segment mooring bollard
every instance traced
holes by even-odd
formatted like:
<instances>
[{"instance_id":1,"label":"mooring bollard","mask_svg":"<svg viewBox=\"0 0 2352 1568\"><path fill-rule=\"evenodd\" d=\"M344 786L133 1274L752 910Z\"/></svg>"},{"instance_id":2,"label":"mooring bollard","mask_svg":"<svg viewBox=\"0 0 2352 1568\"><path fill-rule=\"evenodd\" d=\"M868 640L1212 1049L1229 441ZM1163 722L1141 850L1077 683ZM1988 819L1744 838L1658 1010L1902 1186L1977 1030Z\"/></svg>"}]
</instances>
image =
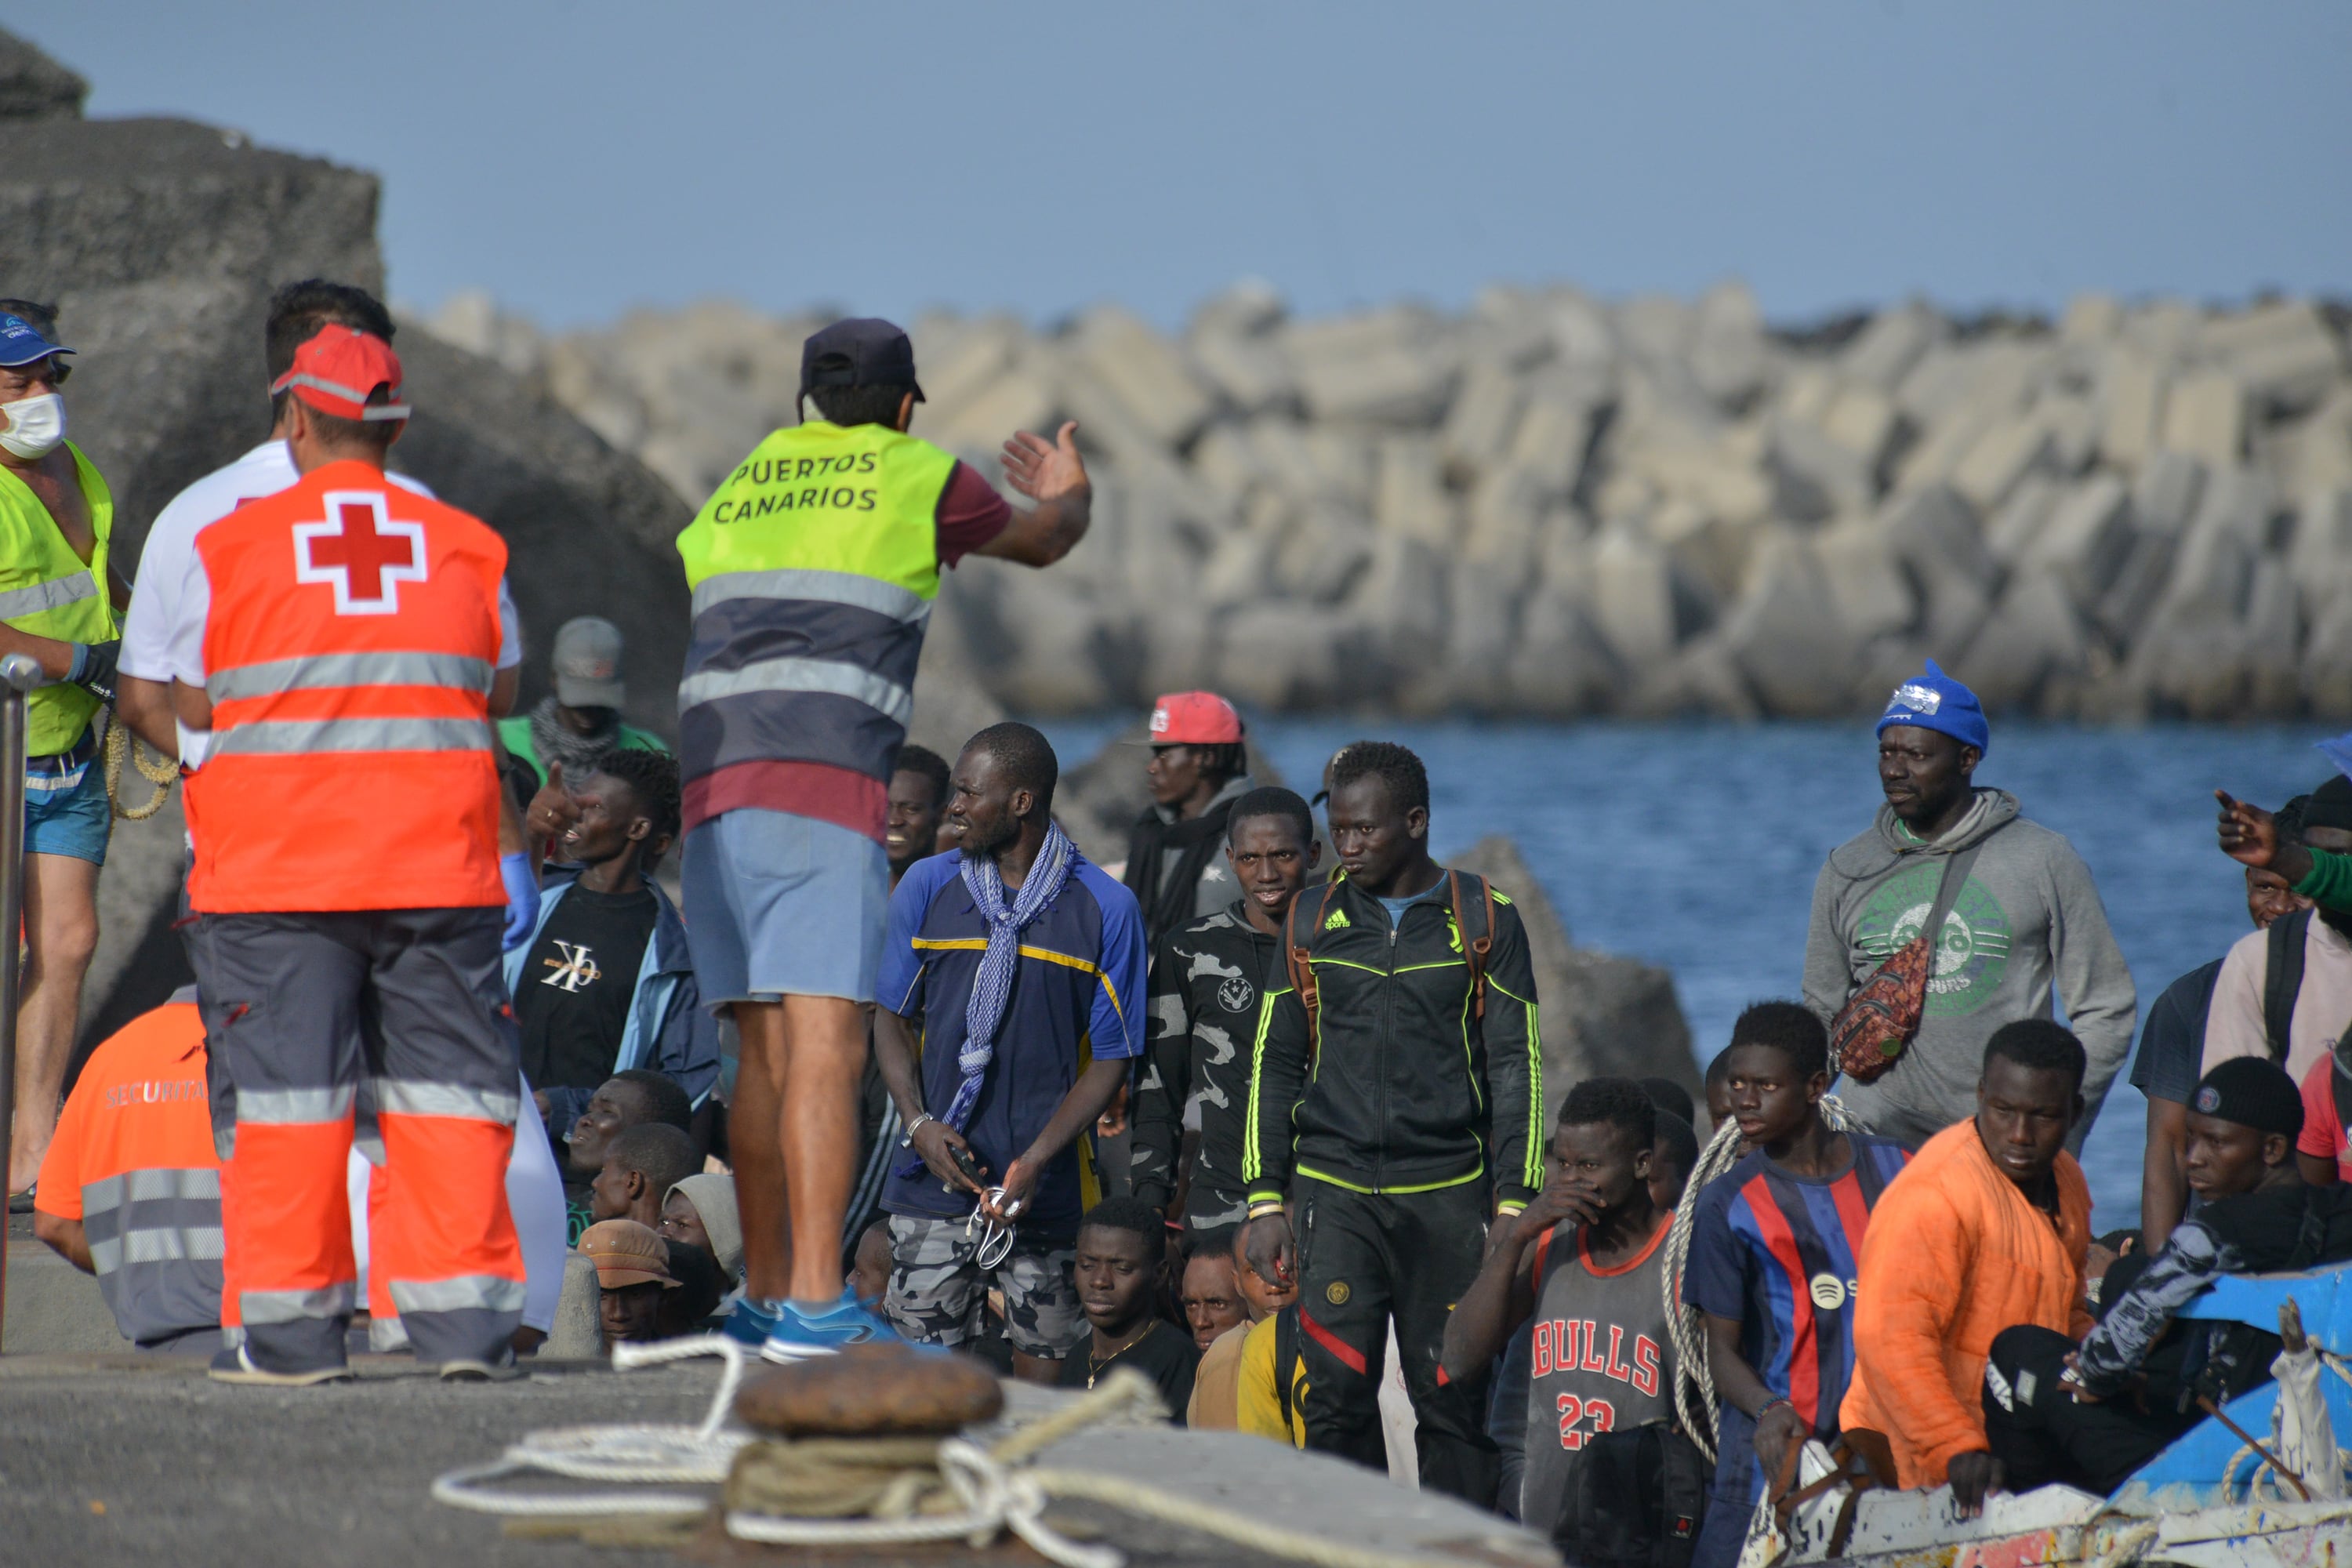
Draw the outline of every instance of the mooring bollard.
<instances>
[{"instance_id":1,"label":"mooring bollard","mask_svg":"<svg viewBox=\"0 0 2352 1568\"><path fill-rule=\"evenodd\" d=\"M16 652L0 659L0 1170L6 1170L12 1156L16 1089L17 1005L21 971L26 747L26 694L45 681L41 667L31 657ZM0 1334L5 1334L6 1288L6 1244L0 1237Z\"/></svg>"}]
</instances>

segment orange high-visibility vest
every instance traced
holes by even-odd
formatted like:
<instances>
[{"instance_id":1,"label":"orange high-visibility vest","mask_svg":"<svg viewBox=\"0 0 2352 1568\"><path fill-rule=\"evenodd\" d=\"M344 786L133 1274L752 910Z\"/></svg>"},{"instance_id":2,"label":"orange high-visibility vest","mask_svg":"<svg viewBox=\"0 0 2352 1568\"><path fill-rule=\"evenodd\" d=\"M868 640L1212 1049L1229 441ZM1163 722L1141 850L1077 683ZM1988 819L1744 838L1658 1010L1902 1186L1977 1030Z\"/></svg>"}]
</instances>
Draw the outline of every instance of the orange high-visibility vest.
<instances>
[{"instance_id":1,"label":"orange high-visibility vest","mask_svg":"<svg viewBox=\"0 0 2352 1568\"><path fill-rule=\"evenodd\" d=\"M498 595L508 551L494 531L464 512L389 484L376 468L351 459L319 468L291 489L246 505L196 536L210 597L202 647L214 728L205 763L188 780L185 806L194 846L190 903L199 912L309 911L488 906L505 902L498 865L498 789L488 703L500 643Z\"/></svg>"}]
</instances>

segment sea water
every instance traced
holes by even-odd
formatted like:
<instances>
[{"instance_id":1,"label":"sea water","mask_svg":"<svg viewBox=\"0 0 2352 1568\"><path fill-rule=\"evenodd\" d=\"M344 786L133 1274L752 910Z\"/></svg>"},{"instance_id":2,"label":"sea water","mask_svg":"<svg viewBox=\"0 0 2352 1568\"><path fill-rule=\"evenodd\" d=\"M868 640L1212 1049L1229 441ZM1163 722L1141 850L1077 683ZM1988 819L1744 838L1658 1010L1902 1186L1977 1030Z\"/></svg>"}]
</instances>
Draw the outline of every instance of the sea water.
<instances>
[{"instance_id":1,"label":"sea water","mask_svg":"<svg viewBox=\"0 0 2352 1568\"><path fill-rule=\"evenodd\" d=\"M1441 858L1491 833L1513 837L1580 945L1632 955L1671 970L1701 1063L1723 1047L1736 1015L1751 999L1799 996L1812 884L1828 852L1868 826L1880 799L1871 728L1853 724L1421 722L1254 718L1250 732L1289 782L1311 793L1331 752L1350 740L1375 736L1412 746L1431 772L1433 849ZM2025 816L2067 837L2091 868L2144 1008L2177 976L2218 956L2248 930L2242 869L2215 848L2215 787L2272 808L2333 774L2312 743L2333 731L2318 726L2102 728L2000 722L1976 781L2016 793ZM2137 1224L2146 1101L2119 1076L2084 1149L2099 1232ZM1132 716L1045 726L1067 763L1085 759Z\"/></svg>"}]
</instances>

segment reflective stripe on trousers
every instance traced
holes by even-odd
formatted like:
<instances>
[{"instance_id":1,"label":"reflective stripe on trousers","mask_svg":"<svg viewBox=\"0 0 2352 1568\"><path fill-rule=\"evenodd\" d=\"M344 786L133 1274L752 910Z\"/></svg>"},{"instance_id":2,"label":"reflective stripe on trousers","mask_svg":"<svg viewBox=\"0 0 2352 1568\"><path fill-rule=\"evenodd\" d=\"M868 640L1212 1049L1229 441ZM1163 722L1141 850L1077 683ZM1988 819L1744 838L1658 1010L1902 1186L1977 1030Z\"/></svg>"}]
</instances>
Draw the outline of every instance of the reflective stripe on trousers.
<instances>
[{"instance_id":1,"label":"reflective stripe on trousers","mask_svg":"<svg viewBox=\"0 0 2352 1568\"><path fill-rule=\"evenodd\" d=\"M373 1081L375 1106L379 1114L464 1118L511 1126L517 1122L521 1102L519 1094L478 1089L454 1084L378 1079Z\"/></svg>"},{"instance_id":2,"label":"reflective stripe on trousers","mask_svg":"<svg viewBox=\"0 0 2352 1568\"><path fill-rule=\"evenodd\" d=\"M478 1310L520 1313L525 1303L525 1281L495 1276L470 1276L434 1280L391 1280L388 1294L404 1320L420 1313L439 1313Z\"/></svg>"},{"instance_id":3,"label":"reflective stripe on trousers","mask_svg":"<svg viewBox=\"0 0 2352 1568\"><path fill-rule=\"evenodd\" d=\"M361 687L423 686L488 694L494 679L490 662L454 653L413 652L320 654L279 659L208 671L205 685L215 704L296 691Z\"/></svg>"},{"instance_id":4,"label":"reflective stripe on trousers","mask_svg":"<svg viewBox=\"0 0 2352 1568\"><path fill-rule=\"evenodd\" d=\"M303 1125L338 1121L352 1114L356 1088L349 1084L320 1088L277 1089L239 1089L236 1102L236 1117L238 1124Z\"/></svg>"},{"instance_id":5,"label":"reflective stripe on trousers","mask_svg":"<svg viewBox=\"0 0 2352 1568\"><path fill-rule=\"evenodd\" d=\"M282 1290L245 1289L239 1292L240 1321L248 1331L254 1327L348 1317L355 1310L356 1281L346 1281L318 1289Z\"/></svg>"}]
</instances>

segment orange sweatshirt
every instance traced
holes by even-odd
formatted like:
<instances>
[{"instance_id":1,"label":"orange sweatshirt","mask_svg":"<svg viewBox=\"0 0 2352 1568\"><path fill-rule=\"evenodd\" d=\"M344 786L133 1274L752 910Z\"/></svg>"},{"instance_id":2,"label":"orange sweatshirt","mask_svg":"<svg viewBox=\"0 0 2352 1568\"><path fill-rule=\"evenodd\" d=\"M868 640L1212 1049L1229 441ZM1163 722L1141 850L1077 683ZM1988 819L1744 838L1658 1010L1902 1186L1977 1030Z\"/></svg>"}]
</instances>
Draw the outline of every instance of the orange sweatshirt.
<instances>
[{"instance_id":1,"label":"orange sweatshirt","mask_svg":"<svg viewBox=\"0 0 2352 1568\"><path fill-rule=\"evenodd\" d=\"M1860 1259L1854 1314L1855 1369L1839 1415L1843 1427L1874 1429L1888 1436L1904 1489L1939 1486L1953 1457L1988 1445L1980 1406L1983 1370L1993 1337L2007 1327L2031 1323L2081 1337L2092 1321L2084 1303L2084 1260L2090 1235L2088 1187L2076 1160L2062 1152L2054 1171L2061 1213L2054 1223L1992 1163L1970 1119L1935 1135L1886 1189L1872 1213Z\"/></svg>"}]
</instances>

